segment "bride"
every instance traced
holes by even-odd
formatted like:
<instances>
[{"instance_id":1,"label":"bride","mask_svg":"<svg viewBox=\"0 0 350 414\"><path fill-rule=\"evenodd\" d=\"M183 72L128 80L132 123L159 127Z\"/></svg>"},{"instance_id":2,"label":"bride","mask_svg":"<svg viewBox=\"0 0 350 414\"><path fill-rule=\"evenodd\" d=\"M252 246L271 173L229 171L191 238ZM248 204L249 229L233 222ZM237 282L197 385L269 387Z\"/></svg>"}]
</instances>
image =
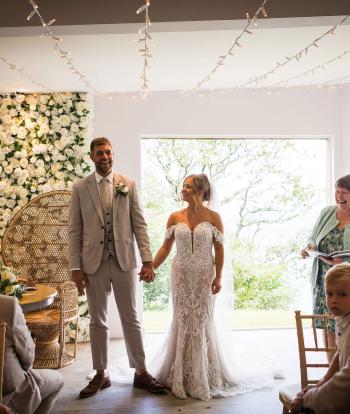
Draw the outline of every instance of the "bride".
<instances>
[{"instance_id":1,"label":"bride","mask_svg":"<svg viewBox=\"0 0 350 414\"><path fill-rule=\"evenodd\" d=\"M192 397L204 400L214 397L225 397L271 385L272 379L267 377L259 379L257 375L250 377L243 373L240 378L237 372L231 373L235 369L231 364L227 365L217 337L214 321L214 296L220 292L222 286L221 281L224 258L223 235L223 225L219 214L206 207L204 203L210 201L211 191L209 180L205 174L195 174L187 177L184 181L181 193L182 199L189 204L185 209L172 213L168 219L165 239L154 259L154 267L158 268L168 256L175 241L177 251L173 260L171 278L171 288L173 307L173 318L163 357L158 362L159 369L156 374L158 381L170 388L174 395L180 398Z\"/></svg>"}]
</instances>

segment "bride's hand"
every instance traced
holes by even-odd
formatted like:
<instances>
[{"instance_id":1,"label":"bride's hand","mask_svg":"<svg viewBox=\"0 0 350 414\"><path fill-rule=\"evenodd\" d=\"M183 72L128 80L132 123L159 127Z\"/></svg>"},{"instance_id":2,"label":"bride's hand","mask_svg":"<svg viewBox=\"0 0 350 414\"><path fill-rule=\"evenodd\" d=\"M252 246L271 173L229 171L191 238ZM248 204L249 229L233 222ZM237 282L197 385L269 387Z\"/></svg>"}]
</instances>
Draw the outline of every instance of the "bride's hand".
<instances>
[{"instance_id":1,"label":"bride's hand","mask_svg":"<svg viewBox=\"0 0 350 414\"><path fill-rule=\"evenodd\" d=\"M213 294L217 294L221 289L222 285L221 284L221 278L216 277L213 281L212 284L212 292Z\"/></svg>"}]
</instances>

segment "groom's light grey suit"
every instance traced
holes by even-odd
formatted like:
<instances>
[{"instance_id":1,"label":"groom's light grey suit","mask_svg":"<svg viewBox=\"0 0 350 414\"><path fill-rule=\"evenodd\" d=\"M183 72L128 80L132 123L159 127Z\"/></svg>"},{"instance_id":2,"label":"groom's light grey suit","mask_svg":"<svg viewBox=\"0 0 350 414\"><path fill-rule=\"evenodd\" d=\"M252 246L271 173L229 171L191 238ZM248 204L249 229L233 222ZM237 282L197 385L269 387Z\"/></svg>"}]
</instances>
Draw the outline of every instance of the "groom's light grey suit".
<instances>
[{"instance_id":1,"label":"groom's light grey suit","mask_svg":"<svg viewBox=\"0 0 350 414\"><path fill-rule=\"evenodd\" d=\"M81 269L88 277L88 285L86 289L91 320L90 327L91 345L94 369L106 369L108 362L108 342L107 301L112 285L122 324L130 366L134 368L144 368L145 366L141 327L137 317L136 300L136 290L138 278L136 271L136 260L134 246L135 238L143 262L152 261L152 257L146 224L143 215L139 200L138 192L134 181L117 173L113 173L112 206L108 212L104 212L101 203L96 175L93 173L73 185L70 207L69 230L69 256L71 269ZM118 183L125 184L129 190L127 195L116 193L115 187Z\"/></svg>"}]
</instances>

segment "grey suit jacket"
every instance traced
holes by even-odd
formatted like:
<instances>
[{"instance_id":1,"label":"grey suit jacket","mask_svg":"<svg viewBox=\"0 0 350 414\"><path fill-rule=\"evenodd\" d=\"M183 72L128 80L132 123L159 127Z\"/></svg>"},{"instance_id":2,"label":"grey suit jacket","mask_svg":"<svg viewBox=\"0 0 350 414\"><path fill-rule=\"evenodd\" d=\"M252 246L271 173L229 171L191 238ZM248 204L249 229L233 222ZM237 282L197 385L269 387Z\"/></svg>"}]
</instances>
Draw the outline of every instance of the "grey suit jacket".
<instances>
[{"instance_id":1,"label":"grey suit jacket","mask_svg":"<svg viewBox=\"0 0 350 414\"><path fill-rule=\"evenodd\" d=\"M38 380L32 367L35 351L35 346L30 333L27 327L24 316L17 299L10 296L0 295L0 319L6 322L6 332L5 351L4 372L3 391L4 395L13 394L12 400L16 400L16 406L24 407L22 413L33 413L41 403L41 398Z\"/></svg>"},{"instance_id":2,"label":"grey suit jacket","mask_svg":"<svg viewBox=\"0 0 350 414\"><path fill-rule=\"evenodd\" d=\"M94 274L97 270L102 259L104 243L104 223L99 194L94 172L74 184L71 198L69 220L69 261L71 269L80 269L89 274ZM129 190L127 196L113 193L113 229L116 253L120 267L123 271L128 271L136 267L136 262L134 246L134 237L136 240L142 261L153 261L147 231L147 225L144 219L137 189L134 181L115 172L113 178L113 186L120 182L126 185Z\"/></svg>"}]
</instances>

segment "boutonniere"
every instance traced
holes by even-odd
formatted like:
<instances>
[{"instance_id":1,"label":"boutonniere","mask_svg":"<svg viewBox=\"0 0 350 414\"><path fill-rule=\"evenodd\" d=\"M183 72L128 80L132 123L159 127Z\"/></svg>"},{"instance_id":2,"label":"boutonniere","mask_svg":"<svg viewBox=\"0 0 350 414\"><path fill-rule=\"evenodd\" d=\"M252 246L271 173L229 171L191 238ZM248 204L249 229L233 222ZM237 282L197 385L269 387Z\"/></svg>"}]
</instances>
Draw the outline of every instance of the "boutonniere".
<instances>
[{"instance_id":1,"label":"boutonniere","mask_svg":"<svg viewBox=\"0 0 350 414\"><path fill-rule=\"evenodd\" d=\"M123 183L122 182L118 182L115 186L115 194L117 197L119 193L120 194L123 196L127 196L129 192L129 188Z\"/></svg>"}]
</instances>

